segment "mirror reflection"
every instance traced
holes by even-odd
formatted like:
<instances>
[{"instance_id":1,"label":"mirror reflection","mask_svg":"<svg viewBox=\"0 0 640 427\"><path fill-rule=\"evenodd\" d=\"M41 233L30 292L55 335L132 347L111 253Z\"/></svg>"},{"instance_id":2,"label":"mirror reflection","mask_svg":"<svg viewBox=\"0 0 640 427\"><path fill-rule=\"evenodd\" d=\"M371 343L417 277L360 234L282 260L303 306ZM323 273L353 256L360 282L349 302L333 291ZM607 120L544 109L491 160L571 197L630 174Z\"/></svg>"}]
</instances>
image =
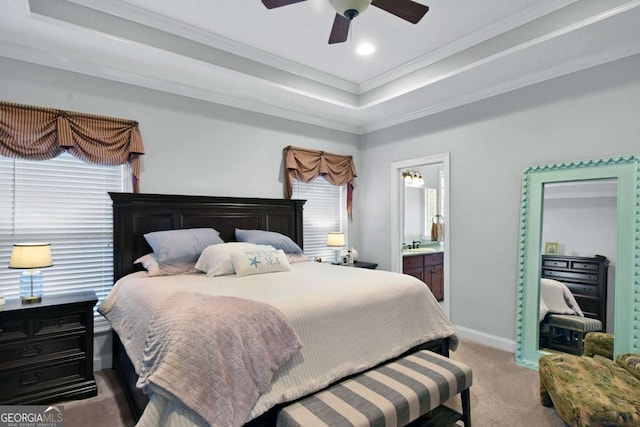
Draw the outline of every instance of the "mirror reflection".
<instances>
[{"instance_id":1,"label":"mirror reflection","mask_svg":"<svg viewBox=\"0 0 640 427\"><path fill-rule=\"evenodd\" d=\"M444 167L442 163L423 165L401 171L404 184L404 223L402 249L403 273L411 275L423 281L430 289L438 301L444 300L444 184Z\"/></svg>"},{"instance_id":2,"label":"mirror reflection","mask_svg":"<svg viewBox=\"0 0 640 427\"><path fill-rule=\"evenodd\" d=\"M552 351L578 352L582 342L578 337L586 330L599 327L615 334L614 354L640 352L640 323L628 320L640 317L640 305L636 304L640 291L640 230L637 226L640 222L640 159L637 155L532 166L524 171L523 177L519 259L520 263L519 271L516 337L516 363L537 370L539 357ZM562 202L560 211L573 210L563 224L543 207L551 207L556 201L544 196L569 188L563 185L573 182L588 183L612 188L604 194L612 194L615 182L615 197L606 197L587 210L586 203L597 197L574 197ZM541 305L542 279L554 280L565 285L558 290L561 299L574 313L553 313L566 318L550 319L549 306L556 304L545 297L545 306ZM549 344L549 338L558 339L557 343L565 348L547 350L555 343ZM605 276L607 285L601 285ZM578 315L577 306L583 315ZM546 306L547 312L540 312Z\"/></svg>"},{"instance_id":3,"label":"mirror reflection","mask_svg":"<svg viewBox=\"0 0 640 427\"><path fill-rule=\"evenodd\" d=\"M442 164L431 164L405 170L402 174L404 182L404 244L413 248L428 247L430 242L442 242L444 238L443 216L444 178Z\"/></svg>"},{"instance_id":4,"label":"mirror reflection","mask_svg":"<svg viewBox=\"0 0 640 427\"><path fill-rule=\"evenodd\" d=\"M540 277L540 327L539 346L540 350L582 354L584 336L587 332L598 331L613 332L617 216L617 179L601 179L543 184L542 255Z\"/></svg>"}]
</instances>

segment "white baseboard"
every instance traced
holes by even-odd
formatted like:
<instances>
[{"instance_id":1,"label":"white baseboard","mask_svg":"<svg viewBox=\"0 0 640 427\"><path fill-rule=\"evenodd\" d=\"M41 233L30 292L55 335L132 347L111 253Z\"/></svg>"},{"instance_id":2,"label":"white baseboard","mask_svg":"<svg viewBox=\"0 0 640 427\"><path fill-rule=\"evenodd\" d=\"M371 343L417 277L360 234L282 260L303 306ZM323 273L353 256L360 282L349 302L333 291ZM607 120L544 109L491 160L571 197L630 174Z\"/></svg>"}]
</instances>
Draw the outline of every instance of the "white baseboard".
<instances>
[{"instance_id":1,"label":"white baseboard","mask_svg":"<svg viewBox=\"0 0 640 427\"><path fill-rule=\"evenodd\" d=\"M94 331L94 347L93 366L93 370L96 371L107 369L111 369L113 365L112 344L112 336L110 328L102 329Z\"/></svg>"},{"instance_id":2,"label":"white baseboard","mask_svg":"<svg viewBox=\"0 0 640 427\"><path fill-rule=\"evenodd\" d=\"M111 354L107 354L109 355L96 355L93 360L93 368L94 372L107 369L111 369L112 367L112 361L113 359Z\"/></svg>"},{"instance_id":3,"label":"white baseboard","mask_svg":"<svg viewBox=\"0 0 640 427\"><path fill-rule=\"evenodd\" d=\"M456 326L456 334L461 338L476 342L481 344L508 352L515 353L515 341L483 332L459 326Z\"/></svg>"}]
</instances>

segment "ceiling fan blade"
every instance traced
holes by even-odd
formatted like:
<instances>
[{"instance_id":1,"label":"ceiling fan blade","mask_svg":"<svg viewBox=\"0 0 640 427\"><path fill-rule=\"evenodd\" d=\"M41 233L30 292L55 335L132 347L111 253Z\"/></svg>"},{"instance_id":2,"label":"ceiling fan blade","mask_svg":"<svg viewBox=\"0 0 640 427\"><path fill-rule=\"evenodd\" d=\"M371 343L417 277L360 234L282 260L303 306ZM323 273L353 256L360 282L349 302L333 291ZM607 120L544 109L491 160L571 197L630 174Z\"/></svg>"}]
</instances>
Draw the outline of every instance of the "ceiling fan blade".
<instances>
[{"instance_id":1,"label":"ceiling fan blade","mask_svg":"<svg viewBox=\"0 0 640 427\"><path fill-rule=\"evenodd\" d=\"M371 4L401 18L414 24L416 24L429 10L428 6L408 0L373 0Z\"/></svg>"},{"instance_id":2,"label":"ceiling fan blade","mask_svg":"<svg viewBox=\"0 0 640 427\"><path fill-rule=\"evenodd\" d=\"M304 0L262 0L262 3L269 9L271 9L288 5L303 1L306 1Z\"/></svg>"},{"instance_id":3,"label":"ceiling fan blade","mask_svg":"<svg viewBox=\"0 0 640 427\"><path fill-rule=\"evenodd\" d=\"M348 35L351 21L347 18L337 13L336 13L328 44L332 44L344 42L347 40Z\"/></svg>"}]
</instances>

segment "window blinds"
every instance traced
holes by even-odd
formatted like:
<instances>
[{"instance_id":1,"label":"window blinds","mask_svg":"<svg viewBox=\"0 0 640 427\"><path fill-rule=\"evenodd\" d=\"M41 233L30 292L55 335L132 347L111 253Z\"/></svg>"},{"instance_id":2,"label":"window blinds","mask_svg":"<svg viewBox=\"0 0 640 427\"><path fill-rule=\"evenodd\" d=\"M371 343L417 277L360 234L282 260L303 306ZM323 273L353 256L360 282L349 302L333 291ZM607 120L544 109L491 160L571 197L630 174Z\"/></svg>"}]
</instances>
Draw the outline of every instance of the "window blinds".
<instances>
[{"instance_id":1,"label":"window blinds","mask_svg":"<svg viewBox=\"0 0 640 427\"><path fill-rule=\"evenodd\" d=\"M293 178L293 191L292 198L307 200L304 206L303 224L304 254L311 258L320 257L329 260L335 260L335 249L327 246L327 234L331 232L342 231L344 204L344 186L333 186L320 176L311 182L306 183Z\"/></svg>"},{"instance_id":2,"label":"window blinds","mask_svg":"<svg viewBox=\"0 0 640 427\"><path fill-rule=\"evenodd\" d=\"M129 173L129 166L99 166L86 163L65 153L53 159L44 161L32 161L0 157L0 292L7 298L18 298L20 270L7 269L13 243L28 242L50 242L54 266L42 270L44 278L44 295L64 293L83 290L93 290L101 302L113 285L112 212L111 201L107 193L111 191L126 191L125 178ZM96 328L108 327L106 320L96 313Z\"/></svg>"}]
</instances>

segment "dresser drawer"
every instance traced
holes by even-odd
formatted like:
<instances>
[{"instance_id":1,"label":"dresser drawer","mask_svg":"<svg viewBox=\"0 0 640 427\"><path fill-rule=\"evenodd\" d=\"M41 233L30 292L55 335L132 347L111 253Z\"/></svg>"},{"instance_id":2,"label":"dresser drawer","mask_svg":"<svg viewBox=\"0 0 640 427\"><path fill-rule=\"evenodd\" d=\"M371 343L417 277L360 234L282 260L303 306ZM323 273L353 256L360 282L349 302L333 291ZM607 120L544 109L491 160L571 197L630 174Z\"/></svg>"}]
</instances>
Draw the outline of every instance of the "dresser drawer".
<instances>
[{"instance_id":1,"label":"dresser drawer","mask_svg":"<svg viewBox=\"0 0 640 427\"><path fill-rule=\"evenodd\" d=\"M581 273L575 272L561 271L549 270L545 269L543 272L543 277L553 278L560 281L569 280L584 282L590 282L595 284L599 284L599 275L596 273Z\"/></svg>"},{"instance_id":2,"label":"dresser drawer","mask_svg":"<svg viewBox=\"0 0 640 427\"><path fill-rule=\"evenodd\" d=\"M85 325L86 321L84 313L78 312L60 312L58 313L53 313L36 319L37 324L36 325L35 336L39 336L49 334L56 334L74 331L85 331Z\"/></svg>"},{"instance_id":3,"label":"dresser drawer","mask_svg":"<svg viewBox=\"0 0 640 427\"><path fill-rule=\"evenodd\" d=\"M58 386L69 383L80 381L85 379L84 373L87 361L85 357L79 357L73 360L70 360L64 363L59 363L24 369L15 370L0 374L0 388L7 398L13 393L29 393L30 390L39 390L44 388Z\"/></svg>"},{"instance_id":4,"label":"dresser drawer","mask_svg":"<svg viewBox=\"0 0 640 427\"><path fill-rule=\"evenodd\" d=\"M571 263L571 267L572 269L583 270L593 271L595 272L599 271L600 265L600 263L595 262L573 261Z\"/></svg>"},{"instance_id":5,"label":"dresser drawer","mask_svg":"<svg viewBox=\"0 0 640 427\"><path fill-rule=\"evenodd\" d=\"M0 343L20 340L31 337L37 337L67 333L77 332L81 333L86 331L87 313L72 311L53 311L49 313L40 313L28 316L23 315L10 318L0 318Z\"/></svg>"},{"instance_id":6,"label":"dresser drawer","mask_svg":"<svg viewBox=\"0 0 640 427\"><path fill-rule=\"evenodd\" d=\"M565 260L543 259L543 263L542 267L549 267L564 268L568 268L569 266L569 262L570 261L566 260Z\"/></svg>"},{"instance_id":7,"label":"dresser drawer","mask_svg":"<svg viewBox=\"0 0 640 427\"><path fill-rule=\"evenodd\" d=\"M582 295L597 298L599 295L599 291L598 286L594 285L577 284L571 283L565 283L566 285L574 296L578 295Z\"/></svg>"},{"instance_id":8,"label":"dresser drawer","mask_svg":"<svg viewBox=\"0 0 640 427\"><path fill-rule=\"evenodd\" d=\"M0 342L23 339L28 337L28 326L25 320L23 320L20 318L13 317L11 318L0 318Z\"/></svg>"},{"instance_id":9,"label":"dresser drawer","mask_svg":"<svg viewBox=\"0 0 640 427\"><path fill-rule=\"evenodd\" d=\"M43 361L61 358L72 355L83 355L85 351L84 346L84 342L86 338L84 334L76 333L59 336L53 339L41 340L26 340L22 342L15 342L8 344L0 344L0 372L4 370L20 367L30 364L42 363Z\"/></svg>"},{"instance_id":10,"label":"dresser drawer","mask_svg":"<svg viewBox=\"0 0 640 427\"><path fill-rule=\"evenodd\" d=\"M413 256L407 256L403 257L403 269L408 269L412 268L421 267L425 264L422 263L424 262L423 255L415 255Z\"/></svg>"}]
</instances>

